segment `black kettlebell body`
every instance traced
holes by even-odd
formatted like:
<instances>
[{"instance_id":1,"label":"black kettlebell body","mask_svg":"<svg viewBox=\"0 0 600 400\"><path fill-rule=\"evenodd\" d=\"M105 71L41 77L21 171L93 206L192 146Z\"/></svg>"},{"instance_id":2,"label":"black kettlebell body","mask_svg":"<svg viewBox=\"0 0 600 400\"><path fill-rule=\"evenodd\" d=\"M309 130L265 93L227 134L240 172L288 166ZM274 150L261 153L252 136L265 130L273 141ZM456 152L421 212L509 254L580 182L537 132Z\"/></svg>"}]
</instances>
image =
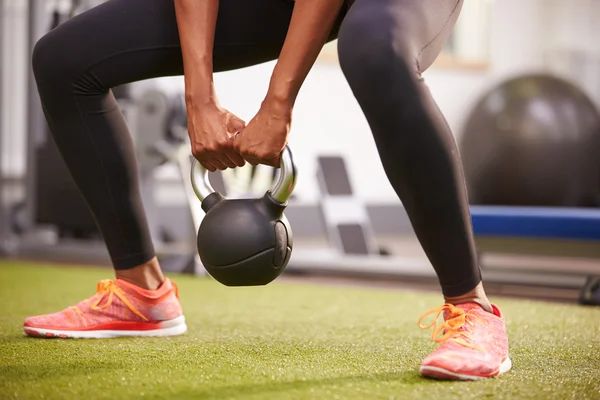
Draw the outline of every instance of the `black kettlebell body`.
<instances>
[{"instance_id":1,"label":"black kettlebell body","mask_svg":"<svg viewBox=\"0 0 600 400\"><path fill-rule=\"evenodd\" d=\"M206 270L214 279L227 286L252 286L265 285L273 281L284 271L291 257L293 245L291 226L283 214L296 183L296 170L290 149L286 147L281 154L279 178L273 188L260 198L246 199L227 199L213 189L208 178L208 171L194 160L192 164L191 181L195 194L202 203L202 208L206 213L198 229L197 242L198 253Z\"/></svg>"},{"instance_id":2,"label":"black kettlebell body","mask_svg":"<svg viewBox=\"0 0 600 400\"><path fill-rule=\"evenodd\" d=\"M218 193L213 193L204 199L202 207L206 213L198 230L197 245L199 256L206 270L213 278L227 286L249 286L266 285L278 277L285 269L292 253L293 241L291 228L284 214L285 206L272 199L269 193L259 199L226 199Z\"/></svg>"}]
</instances>

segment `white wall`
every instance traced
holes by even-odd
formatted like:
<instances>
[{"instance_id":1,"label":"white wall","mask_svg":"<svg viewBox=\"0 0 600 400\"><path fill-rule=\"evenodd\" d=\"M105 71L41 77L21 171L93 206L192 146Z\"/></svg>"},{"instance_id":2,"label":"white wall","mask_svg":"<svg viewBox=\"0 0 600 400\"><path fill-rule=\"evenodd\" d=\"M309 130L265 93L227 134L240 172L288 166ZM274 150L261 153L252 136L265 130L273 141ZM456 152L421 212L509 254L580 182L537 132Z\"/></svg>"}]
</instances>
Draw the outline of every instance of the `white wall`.
<instances>
[{"instance_id":1,"label":"white wall","mask_svg":"<svg viewBox=\"0 0 600 400\"><path fill-rule=\"evenodd\" d=\"M544 50L545 61L552 71L577 83L600 105L600 48L599 44L600 32L600 0L576 0L569 2L562 0L547 0L545 11L546 22Z\"/></svg>"},{"instance_id":2,"label":"white wall","mask_svg":"<svg viewBox=\"0 0 600 400\"><path fill-rule=\"evenodd\" d=\"M25 137L27 117L26 113L28 68L26 55L27 41L27 2L22 0L4 0L4 8L0 13L3 30L0 34L0 44L3 48L3 63L0 67L0 79L2 79L2 108L0 112L0 128L3 152L0 156L0 171L13 175L20 175L24 171L25 163Z\"/></svg>"}]
</instances>

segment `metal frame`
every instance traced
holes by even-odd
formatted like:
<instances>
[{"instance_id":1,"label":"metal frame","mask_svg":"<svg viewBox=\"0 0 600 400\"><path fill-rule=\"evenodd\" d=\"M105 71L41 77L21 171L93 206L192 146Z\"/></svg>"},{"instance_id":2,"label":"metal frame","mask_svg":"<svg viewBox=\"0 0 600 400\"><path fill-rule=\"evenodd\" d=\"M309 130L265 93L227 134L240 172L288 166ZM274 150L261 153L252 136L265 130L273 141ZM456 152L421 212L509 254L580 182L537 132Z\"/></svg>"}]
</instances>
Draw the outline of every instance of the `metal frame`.
<instances>
[{"instance_id":1,"label":"metal frame","mask_svg":"<svg viewBox=\"0 0 600 400\"><path fill-rule=\"evenodd\" d=\"M3 98L3 74L2 76L4 58L3 55L4 48L3 43L3 32L4 28L3 23L4 5L4 1L0 0L0 257L6 252L6 243L8 239L8 228L5 196L4 171L1 161L2 160L3 142L4 133L2 129L3 113L3 106L2 102Z\"/></svg>"},{"instance_id":2,"label":"metal frame","mask_svg":"<svg viewBox=\"0 0 600 400\"><path fill-rule=\"evenodd\" d=\"M8 208L6 192L6 178L4 168L0 160L0 163L0 257L10 254L12 242L8 219L9 212ZM0 0L0 159L2 159L3 145L5 134L3 130L3 120L4 116L3 108L3 92L4 92L2 71L4 70L5 52L2 39L4 28L4 8L5 4L4 0Z\"/></svg>"},{"instance_id":3,"label":"metal frame","mask_svg":"<svg viewBox=\"0 0 600 400\"><path fill-rule=\"evenodd\" d=\"M45 120L30 62L28 62L27 93L27 116L26 161L25 173L23 177L24 188L26 195L24 200L25 204L20 220L23 229L30 230L34 225L35 198L34 194L35 186L35 158L37 146L44 138ZM12 255L17 249L17 238L12 231L10 224L12 210L7 198L7 181L5 172L0 164L0 256ZM27 4L27 57L31 60L31 55L36 42L46 32L45 27L50 17L46 11L47 2L43 0L29 0ZM3 14L6 2L0 0L0 38L5 28L3 22ZM8 58L5 47L0 42L0 67ZM3 108L1 95L0 98L0 129L2 120L6 115L2 114ZM0 155L2 151L2 139L7 133L0 131ZM2 87L2 80L0 77L0 94L6 89Z\"/></svg>"},{"instance_id":4,"label":"metal frame","mask_svg":"<svg viewBox=\"0 0 600 400\"><path fill-rule=\"evenodd\" d=\"M36 150L46 139L45 135L46 123L38 93L33 71L29 62L29 73L27 85L28 94L27 115L27 141L25 187L25 208L23 214L23 222L26 229L30 229L34 227L35 207L36 207L35 198L36 183L35 179L36 157ZM28 32L29 46L28 57L30 58L36 43L47 31L49 24L50 17L46 11L47 4L47 0L29 0L28 5Z\"/></svg>"}]
</instances>

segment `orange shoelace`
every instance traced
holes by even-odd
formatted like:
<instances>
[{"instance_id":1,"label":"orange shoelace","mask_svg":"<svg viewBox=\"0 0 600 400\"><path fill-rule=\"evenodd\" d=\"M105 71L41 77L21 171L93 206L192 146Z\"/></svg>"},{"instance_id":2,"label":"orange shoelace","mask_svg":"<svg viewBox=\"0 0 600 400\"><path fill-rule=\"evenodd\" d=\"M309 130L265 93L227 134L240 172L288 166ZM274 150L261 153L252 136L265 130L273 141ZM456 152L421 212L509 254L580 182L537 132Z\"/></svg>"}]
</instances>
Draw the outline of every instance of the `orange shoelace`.
<instances>
[{"instance_id":1,"label":"orange shoelace","mask_svg":"<svg viewBox=\"0 0 600 400\"><path fill-rule=\"evenodd\" d=\"M443 343L449 340L453 341L459 344L473 349L478 350L479 348L470 342L472 332L469 327L473 326L473 319L482 320L475 315L468 313L461 309L451 304L444 304L444 305L430 310L424 313L419 319L418 324L421 329L432 329L431 339L438 343ZM448 311L450 314L449 318L439 325L437 322L440 316L444 311ZM432 323L428 325L422 325L422 321L431 314L436 314Z\"/></svg>"},{"instance_id":2,"label":"orange shoelace","mask_svg":"<svg viewBox=\"0 0 600 400\"><path fill-rule=\"evenodd\" d=\"M96 292L102 294L90 305L90 309L96 311L102 310L108 308L112 303L114 296L117 296L133 313L137 315L145 321L149 321L126 297L121 288L120 288L111 280L107 279L98 282ZM84 314L78 306L71 306L70 308L74 310L79 316L81 316L85 324L87 324ZM85 304L92 299L87 299L82 302ZM107 299L104 304L100 305L105 298Z\"/></svg>"}]
</instances>

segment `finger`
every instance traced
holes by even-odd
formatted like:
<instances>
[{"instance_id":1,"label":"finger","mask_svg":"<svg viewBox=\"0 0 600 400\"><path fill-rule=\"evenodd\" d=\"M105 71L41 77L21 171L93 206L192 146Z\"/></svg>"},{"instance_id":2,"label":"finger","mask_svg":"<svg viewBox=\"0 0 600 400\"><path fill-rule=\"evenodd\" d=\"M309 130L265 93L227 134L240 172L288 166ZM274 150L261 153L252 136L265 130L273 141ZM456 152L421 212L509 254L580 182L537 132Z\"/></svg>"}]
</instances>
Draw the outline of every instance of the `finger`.
<instances>
[{"instance_id":1,"label":"finger","mask_svg":"<svg viewBox=\"0 0 600 400\"><path fill-rule=\"evenodd\" d=\"M218 170L226 170L228 167L218 158L211 158L210 161L210 163L214 165Z\"/></svg>"},{"instance_id":2,"label":"finger","mask_svg":"<svg viewBox=\"0 0 600 400\"><path fill-rule=\"evenodd\" d=\"M238 131L232 139L232 147L235 152L239 154L241 154L241 135L242 131Z\"/></svg>"},{"instance_id":3,"label":"finger","mask_svg":"<svg viewBox=\"0 0 600 400\"><path fill-rule=\"evenodd\" d=\"M217 168L211 163L211 162L203 160L205 161L199 161L202 166L209 171L212 172L216 171Z\"/></svg>"},{"instance_id":4,"label":"finger","mask_svg":"<svg viewBox=\"0 0 600 400\"><path fill-rule=\"evenodd\" d=\"M259 159L251 155L246 155L248 154L244 155L243 156L243 157L246 161L247 162L252 165L255 166L259 164L260 164Z\"/></svg>"},{"instance_id":5,"label":"finger","mask_svg":"<svg viewBox=\"0 0 600 400\"><path fill-rule=\"evenodd\" d=\"M225 166L225 170L227 168L235 168L236 166L236 164L226 155L228 154L221 153L217 155L215 155L215 159Z\"/></svg>"},{"instance_id":6,"label":"finger","mask_svg":"<svg viewBox=\"0 0 600 400\"><path fill-rule=\"evenodd\" d=\"M228 168L232 168L233 169L237 167L238 165L225 154L220 159L223 164Z\"/></svg>"},{"instance_id":7,"label":"finger","mask_svg":"<svg viewBox=\"0 0 600 400\"><path fill-rule=\"evenodd\" d=\"M229 159L233 163L238 167L241 167L245 165L245 161L243 157L234 149L233 149L226 151L226 154Z\"/></svg>"},{"instance_id":8,"label":"finger","mask_svg":"<svg viewBox=\"0 0 600 400\"><path fill-rule=\"evenodd\" d=\"M229 132L236 133L242 130L246 127L246 123L244 121L237 117L233 116L228 122L228 126L227 127Z\"/></svg>"}]
</instances>

